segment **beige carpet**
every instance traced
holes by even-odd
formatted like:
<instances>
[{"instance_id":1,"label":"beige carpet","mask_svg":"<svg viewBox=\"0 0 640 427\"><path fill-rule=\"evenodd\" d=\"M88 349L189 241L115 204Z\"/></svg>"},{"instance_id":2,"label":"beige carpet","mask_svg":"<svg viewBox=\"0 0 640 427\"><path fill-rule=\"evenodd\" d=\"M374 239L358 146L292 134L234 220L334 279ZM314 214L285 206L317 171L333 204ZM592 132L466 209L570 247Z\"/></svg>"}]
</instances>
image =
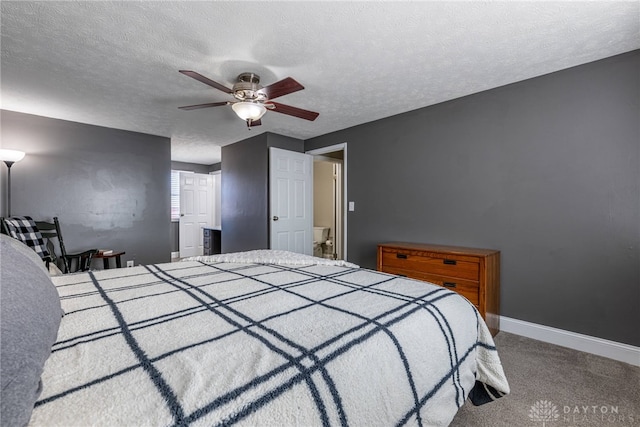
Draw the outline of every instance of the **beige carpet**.
<instances>
[{"instance_id":1,"label":"beige carpet","mask_svg":"<svg viewBox=\"0 0 640 427\"><path fill-rule=\"evenodd\" d=\"M477 407L468 402L459 411L451 425L459 427L536 426L545 427L592 426L640 426L640 368L628 364L503 332L494 337L512 393L492 403Z\"/></svg>"}]
</instances>

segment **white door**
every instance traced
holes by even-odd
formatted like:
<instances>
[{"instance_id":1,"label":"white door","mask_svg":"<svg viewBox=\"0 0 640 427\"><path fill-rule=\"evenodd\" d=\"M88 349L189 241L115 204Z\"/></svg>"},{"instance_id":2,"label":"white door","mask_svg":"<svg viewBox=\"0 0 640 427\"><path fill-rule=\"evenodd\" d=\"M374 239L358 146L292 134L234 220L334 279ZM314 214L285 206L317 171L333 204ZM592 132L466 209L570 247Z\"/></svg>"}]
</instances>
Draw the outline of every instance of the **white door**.
<instances>
[{"instance_id":1,"label":"white door","mask_svg":"<svg viewBox=\"0 0 640 427\"><path fill-rule=\"evenodd\" d=\"M203 254L203 234L202 227L212 226L212 214L213 204L212 200L213 190L213 180L211 175L180 172L180 213L179 242L180 258L201 255Z\"/></svg>"},{"instance_id":2,"label":"white door","mask_svg":"<svg viewBox=\"0 0 640 427\"><path fill-rule=\"evenodd\" d=\"M312 155L274 148L270 148L270 239L270 249L285 250L309 255L313 255L313 218L312 195L313 184L312 163Z\"/></svg>"}]
</instances>

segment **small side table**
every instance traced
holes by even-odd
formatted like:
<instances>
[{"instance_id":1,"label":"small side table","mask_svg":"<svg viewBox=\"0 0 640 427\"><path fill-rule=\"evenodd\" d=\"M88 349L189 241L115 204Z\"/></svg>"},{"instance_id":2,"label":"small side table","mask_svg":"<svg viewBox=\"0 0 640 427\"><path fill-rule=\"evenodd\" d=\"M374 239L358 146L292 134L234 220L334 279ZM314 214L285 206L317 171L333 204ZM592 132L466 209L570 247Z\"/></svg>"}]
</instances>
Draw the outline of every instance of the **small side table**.
<instances>
[{"instance_id":1,"label":"small side table","mask_svg":"<svg viewBox=\"0 0 640 427\"><path fill-rule=\"evenodd\" d=\"M116 265L117 269L122 267L121 260L121 256L125 254L125 250L120 252L114 252L107 254L102 254L98 253L92 258L96 259L100 258L103 259L103 265L104 269L109 269L110 265L109 260L114 257L116 261Z\"/></svg>"}]
</instances>

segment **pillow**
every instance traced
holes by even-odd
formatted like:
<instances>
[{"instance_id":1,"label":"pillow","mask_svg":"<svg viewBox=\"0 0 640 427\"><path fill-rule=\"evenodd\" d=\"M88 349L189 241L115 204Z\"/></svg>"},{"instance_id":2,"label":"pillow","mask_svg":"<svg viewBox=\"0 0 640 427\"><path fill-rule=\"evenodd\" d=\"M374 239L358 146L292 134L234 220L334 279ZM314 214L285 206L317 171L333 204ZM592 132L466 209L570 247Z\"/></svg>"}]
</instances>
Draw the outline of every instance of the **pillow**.
<instances>
[{"instance_id":1,"label":"pillow","mask_svg":"<svg viewBox=\"0 0 640 427\"><path fill-rule=\"evenodd\" d=\"M4 239L8 236L2 235L3 240L6 244L10 245L12 249L21 253L28 258L32 260L34 264L41 268L44 272L48 272L45 264L42 260L40 256L30 247L26 244L21 241L14 238Z\"/></svg>"},{"instance_id":2,"label":"pillow","mask_svg":"<svg viewBox=\"0 0 640 427\"><path fill-rule=\"evenodd\" d=\"M51 258L45 242L34 220L28 216L23 217L18 217L4 218L4 222L11 237L23 242L33 249L43 260Z\"/></svg>"},{"instance_id":3,"label":"pillow","mask_svg":"<svg viewBox=\"0 0 640 427\"><path fill-rule=\"evenodd\" d=\"M39 256L30 249L26 251L11 238L5 235L0 235L0 425L5 426L23 426L28 423L35 403L41 391L41 374L46 360L56 339L62 313L59 296Z\"/></svg>"},{"instance_id":4,"label":"pillow","mask_svg":"<svg viewBox=\"0 0 640 427\"><path fill-rule=\"evenodd\" d=\"M50 262L49 265L48 272L50 276L60 276L64 274L60 269L54 262Z\"/></svg>"}]
</instances>

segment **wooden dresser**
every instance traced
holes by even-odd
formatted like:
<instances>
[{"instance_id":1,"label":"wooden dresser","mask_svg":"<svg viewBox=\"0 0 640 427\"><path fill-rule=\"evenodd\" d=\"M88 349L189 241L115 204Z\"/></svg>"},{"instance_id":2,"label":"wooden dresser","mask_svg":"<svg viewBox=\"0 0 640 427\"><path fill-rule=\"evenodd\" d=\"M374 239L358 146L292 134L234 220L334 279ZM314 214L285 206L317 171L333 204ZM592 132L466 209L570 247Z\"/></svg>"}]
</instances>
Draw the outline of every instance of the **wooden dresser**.
<instances>
[{"instance_id":1,"label":"wooden dresser","mask_svg":"<svg viewBox=\"0 0 640 427\"><path fill-rule=\"evenodd\" d=\"M384 272L426 281L448 288L464 296L477 307L479 312L487 324L492 334L497 334L499 330L500 274L500 252L496 250L437 245L412 243L393 242L378 245L377 260L377 270Z\"/></svg>"}]
</instances>

